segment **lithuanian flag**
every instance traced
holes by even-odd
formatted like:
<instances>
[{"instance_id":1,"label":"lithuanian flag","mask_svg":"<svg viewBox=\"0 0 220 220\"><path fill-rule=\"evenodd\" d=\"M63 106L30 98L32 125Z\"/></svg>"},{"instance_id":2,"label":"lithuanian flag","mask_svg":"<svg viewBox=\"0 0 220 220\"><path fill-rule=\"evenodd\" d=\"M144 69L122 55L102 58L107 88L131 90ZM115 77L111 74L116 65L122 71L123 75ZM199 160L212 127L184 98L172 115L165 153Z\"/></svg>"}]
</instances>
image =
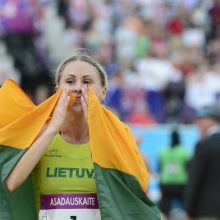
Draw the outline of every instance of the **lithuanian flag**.
<instances>
[{"instance_id":1,"label":"lithuanian flag","mask_svg":"<svg viewBox=\"0 0 220 220\"><path fill-rule=\"evenodd\" d=\"M96 177L97 193L102 220L159 220L160 216L158 211L155 206L147 197L145 193L149 178L149 173L139 152L134 139L128 127L106 108L102 106L93 91L89 88L88 120L90 136L90 142ZM39 105L35 106L17 84L11 80L7 80L0 89L0 176L1 180L0 189L0 220L36 220L36 215L35 204L31 176L17 189L13 192L8 193L5 183L7 177L13 168L28 148L34 141L45 124L49 120L55 106L60 96L61 91L56 92L55 94Z\"/></svg>"}]
</instances>

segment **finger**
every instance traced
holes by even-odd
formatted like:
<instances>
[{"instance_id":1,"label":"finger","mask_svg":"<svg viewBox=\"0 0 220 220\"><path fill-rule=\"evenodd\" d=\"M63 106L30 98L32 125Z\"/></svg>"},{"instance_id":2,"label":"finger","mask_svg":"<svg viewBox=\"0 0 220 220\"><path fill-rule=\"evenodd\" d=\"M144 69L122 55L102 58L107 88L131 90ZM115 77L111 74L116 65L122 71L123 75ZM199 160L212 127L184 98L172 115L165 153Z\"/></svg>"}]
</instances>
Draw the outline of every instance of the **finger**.
<instances>
[{"instance_id":1,"label":"finger","mask_svg":"<svg viewBox=\"0 0 220 220\"><path fill-rule=\"evenodd\" d=\"M59 104L63 105L64 104L66 100L69 95L68 96L69 88L68 86L65 86L63 90L59 100Z\"/></svg>"},{"instance_id":2,"label":"finger","mask_svg":"<svg viewBox=\"0 0 220 220\"><path fill-rule=\"evenodd\" d=\"M63 104L65 109L67 109L68 106L70 101L70 96L68 95L65 99Z\"/></svg>"},{"instance_id":3,"label":"finger","mask_svg":"<svg viewBox=\"0 0 220 220\"><path fill-rule=\"evenodd\" d=\"M84 101L87 106L88 106L88 92L85 86L84 88L83 86L82 91L82 96Z\"/></svg>"},{"instance_id":4,"label":"finger","mask_svg":"<svg viewBox=\"0 0 220 220\"><path fill-rule=\"evenodd\" d=\"M67 97L70 90L69 86L65 86L63 90L62 95L65 97Z\"/></svg>"},{"instance_id":5,"label":"finger","mask_svg":"<svg viewBox=\"0 0 220 220\"><path fill-rule=\"evenodd\" d=\"M85 101L84 97L81 97L81 103L83 110L86 121L88 117L88 107L86 102Z\"/></svg>"}]
</instances>

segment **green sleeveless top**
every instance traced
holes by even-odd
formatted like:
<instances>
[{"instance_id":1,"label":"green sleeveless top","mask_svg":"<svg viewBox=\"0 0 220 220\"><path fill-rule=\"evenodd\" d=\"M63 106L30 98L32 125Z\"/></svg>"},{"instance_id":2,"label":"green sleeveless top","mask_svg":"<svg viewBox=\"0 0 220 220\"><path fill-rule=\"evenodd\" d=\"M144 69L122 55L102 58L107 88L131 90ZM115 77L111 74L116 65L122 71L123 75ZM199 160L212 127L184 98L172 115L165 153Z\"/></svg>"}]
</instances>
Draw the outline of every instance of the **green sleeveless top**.
<instances>
[{"instance_id":1,"label":"green sleeveless top","mask_svg":"<svg viewBox=\"0 0 220 220\"><path fill-rule=\"evenodd\" d=\"M89 143L85 144L73 144L66 142L58 133L51 142L48 147L42 158L35 169L33 173L33 180L36 202L37 208L39 211L40 195L58 194L79 193L96 193L95 176Z\"/></svg>"}]
</instances>

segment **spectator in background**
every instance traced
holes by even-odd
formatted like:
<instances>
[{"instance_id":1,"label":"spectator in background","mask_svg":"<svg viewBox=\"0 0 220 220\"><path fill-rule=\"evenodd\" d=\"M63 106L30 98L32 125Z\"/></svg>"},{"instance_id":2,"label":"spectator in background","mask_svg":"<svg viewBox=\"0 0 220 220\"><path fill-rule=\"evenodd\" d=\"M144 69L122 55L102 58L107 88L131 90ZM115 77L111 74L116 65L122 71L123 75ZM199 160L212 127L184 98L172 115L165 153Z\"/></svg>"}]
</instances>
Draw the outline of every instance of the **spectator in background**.
<instances>
[{"instance_id":1,"label":"spectator in background","mask_svg":"<svg viewBox=\"0 0 220 220\"><path fill-rule=\"evenodd\" d=\"M185 208L188 215L189 220L193 219L200 220L220 220L220 211L219 207L220 201L220 138L220 108L216 106L206 106L197 111L197 118L196 122L200 131L201 135L201 140L197 143L194 156L191 161L190 166L189 182L187 186L186 195Z\"/></svg>"},{"instance_id":2,"label":"spectator in background","mask_svg":"<svg viewBox=\"0 0 220 220\"><path fill-rule=\"evenodd\" d=\"M50 90L48 86L44 84L42 84L38 86L35 91L34 98L33 98L36 105L40 104L41 103L47 99L51 94L50 95Z\"/></svg>"},{"instance_id":3,"label":"spectator in background","mask_svg":"<svg viewBox=\"0 0 220 220\"><path fill-rule=\"evenodd\" d=\"M209 9L208 14L210 18L211 24L211 30L210 37L211 39L215 38L219 35L220 29L220 0L214 0L214 2L211 8Z\"/></svg>"},{"instance_id":4,"label":"spectator in background","mask_svg":"<svg viewBox=\"0 0 220 220\"><path fill-rule=\"evenodd\" d=\"M147 103L143 100L139 99L134 106L134 108L132 112L128 116L125 120L127 123L143 125L147 126L148 125L155 125L156 123L156 122L153 116L150 112L148 108Z\"/></svg>"},{"instance_id":5,"label":"spectator in background","mask_svg":"<svg viewBox=\"0 0 220 220\"><path fill-rule=\"evenodd\" d=\"M183 78L179 79L181 80L173 80L169 82L164 90L164 96L165 102L164 106L165 110L165 119L166 123L173 123L177 122L185 124L190 124L194 122L194 115L195 117L194 109L185 102L185 82Z\"/></svg>"},{"instance_id":6,"label":"spectator in background","mask_svg":"<svg viewBox=\"0 0 220 220\"><path fill-rule=\"evenodd\" d=\"M24 89L24 90L33 95L34 91L38 84L45 82L49 84L50 80L48 67L47 56L44 56L44 50L42 46L43 39L42 34L42 24L45 18L43 3L39 1L33 0L26 1L22 0L8 0L6 1L1 1L0 10L0 20L3 24L4 30L2 34L2 39L6 46L8 54L13 58L15 68L18 69L21 74L21 85Z\"/></svg>"},{"instance_id":7,"label":"spectator in background","mask_svg":"<svg viewBox=\"0 0 220 220\"><path fill-rule=\"evenodd\" d=\"M182 208L183 204L185 188L188 178L187 168L188 158L188 153L186 149L181 145L180 137L177 129L174 129L171 134L171 144L169 148L161 149L159 156L160 181L162 197L160 203L160 208L163 214L168 217L176 202L178 201L180 208Z\"/></svg>"}]
</instances>

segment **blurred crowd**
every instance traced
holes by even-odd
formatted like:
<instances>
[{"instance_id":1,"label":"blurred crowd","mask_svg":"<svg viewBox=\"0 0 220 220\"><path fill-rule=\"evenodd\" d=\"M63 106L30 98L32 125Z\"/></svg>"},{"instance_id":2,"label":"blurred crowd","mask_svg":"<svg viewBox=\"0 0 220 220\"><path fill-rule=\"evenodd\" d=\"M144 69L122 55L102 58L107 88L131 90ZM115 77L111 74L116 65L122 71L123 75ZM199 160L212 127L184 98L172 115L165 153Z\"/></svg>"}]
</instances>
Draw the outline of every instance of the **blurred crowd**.
<instances>
[{"instance_id":1,"label":"blurred crowd","mask_svg":"<svg viewBox=\"0 0 220 220\"><path fill-rule=\"evenodd\" d=\"M220 0L87 0L0 0L0 86L6 79L11 78L18 82L37 105L53 93L54 87L51 75L65 54L71 54L75 48L87 48L88 52L93 54L105 68L109 78L108 93L105 103L124 121L128 123L145 125L166 124L185 124L190 125L195 123L197 110L206 105L220 104ZM168 157L166 153L169 149L161 153L161 164L165 162L164 155ZM173 152L180 155L179 148L175 147ZM185 153L183 153L179 161L185 160ZM165 206L165 215L167 207L167 200L161 207ZM165 199L172 195L168 188L168 195ZM63 28L59 29L59 24L63 24ZM185 185L185 173L183 177Z\"/></svg>"},{"instance_id":2,"label":"blurred crowd","mask_svg":"<svg viewBox=\"0 0 220 220\"><path fill-rule=\"evenodd\" d=\"M44 38L46 10L50 7L55 7L58 18L64 21L63 41L71 48L88 48L104 66L108 74L109 79L108 92L106 103L124 122L141 124L174 123L193 124L195 117L195 111L202 106L220 102L220 45L220 0L99 0L0 0L0 26L1 42L6 48L6 54L10 55L15 70L6 71L4 65L0 64L0 84L8 77L13 78L10 71L14 71L19 76L15 77L23 87L38 104L52 92L51 71L59 62L53 59L53 55ZM0 57L2 52L0 46Z\"/></svg>"}]
</instances>

